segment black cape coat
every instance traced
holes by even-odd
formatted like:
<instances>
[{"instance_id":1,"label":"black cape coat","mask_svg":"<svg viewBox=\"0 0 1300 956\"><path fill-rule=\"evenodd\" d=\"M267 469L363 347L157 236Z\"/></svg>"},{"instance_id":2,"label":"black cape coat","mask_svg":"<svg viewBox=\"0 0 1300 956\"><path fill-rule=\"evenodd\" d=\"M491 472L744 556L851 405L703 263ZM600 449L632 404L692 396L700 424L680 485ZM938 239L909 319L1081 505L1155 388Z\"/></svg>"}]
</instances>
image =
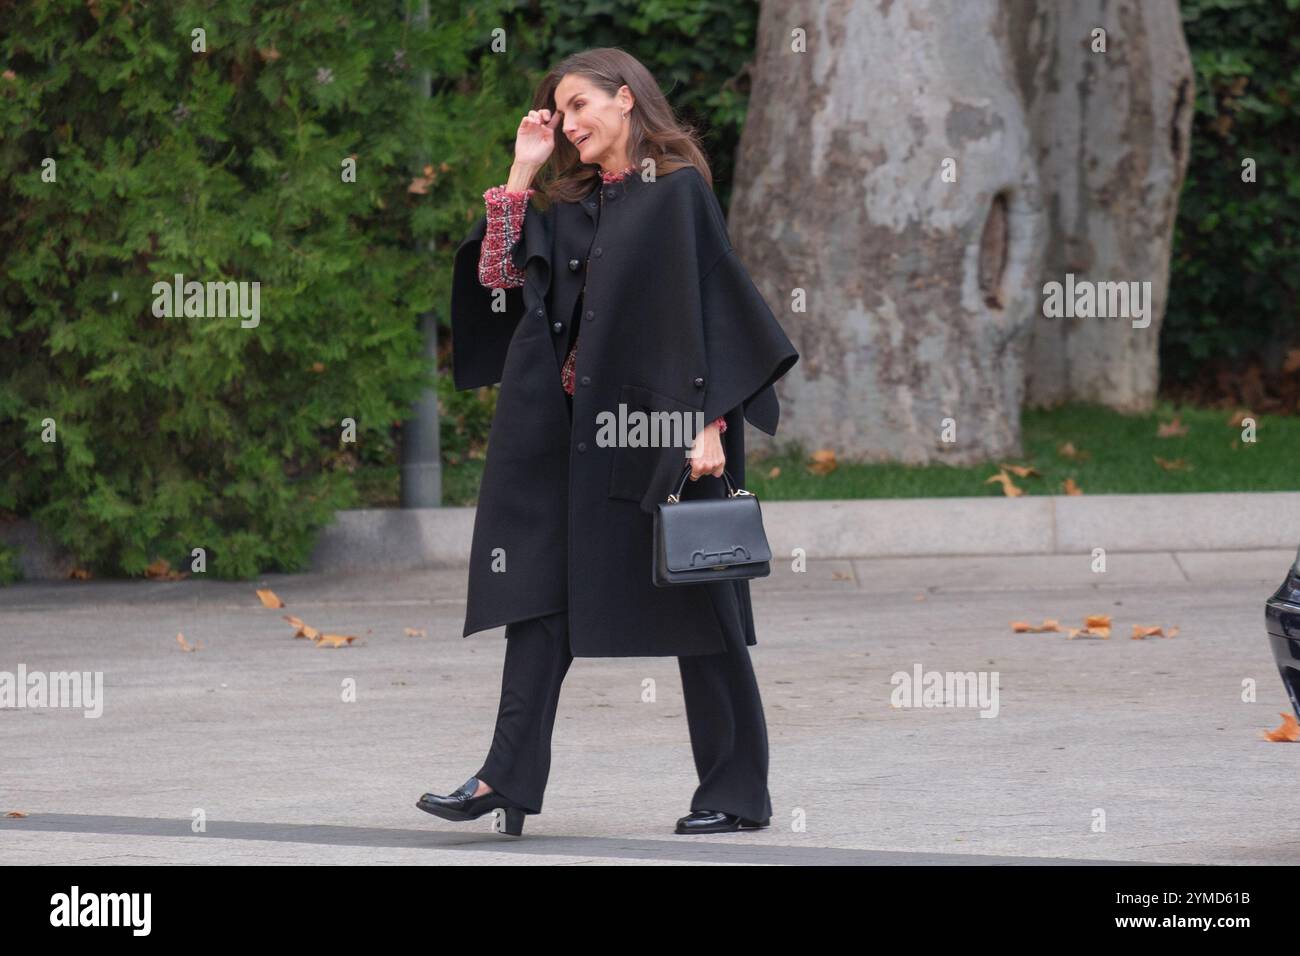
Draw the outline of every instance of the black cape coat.
<instances>
[{"instance_id":1,"label":"black cape coat","mask_svg":"<svg viewBox=\"0 0 1300 956\"><path fill-rule=\"evenodd\" d=\"M502 383L490 430L473 531L464 635L567 609L570 650L575 657L682 656L726 651L724 628L753 646L756 642L748 580L656 588L651 579L653 514L684 470L688 447L604 447L597 441L598 411L700 412L699 425L725 414L728 427L721 437L728 471L744 487L744 420L774 436L780 410L772 385L794 365L799 356L730 245L721 206L698 170L686 166L648 182L634 172L615 184L596 183L581 202L554 202L543 212L530 203L512 255L527 277L523 287L494 290L479 284L477 271L487 215L481 216L455 254L451 309L453 376L457 390ZM573 321L580 321L571 425L560 377ZM724 479L707 474L687 483L682 498L725 496Z\"/></svg>"}]
</instances>

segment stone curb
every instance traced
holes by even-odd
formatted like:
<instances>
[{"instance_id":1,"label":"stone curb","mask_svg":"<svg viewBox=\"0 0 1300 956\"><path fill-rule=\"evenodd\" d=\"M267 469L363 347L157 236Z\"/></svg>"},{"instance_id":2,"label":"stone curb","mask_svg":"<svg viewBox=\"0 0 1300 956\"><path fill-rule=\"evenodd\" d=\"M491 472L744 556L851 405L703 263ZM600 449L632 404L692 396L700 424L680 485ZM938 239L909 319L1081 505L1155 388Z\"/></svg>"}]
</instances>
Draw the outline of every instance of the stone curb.
<instances>
[{"instance_id":1,"label":"stone curb","mask_svg":"<svg viewBox=\"0 0 1300 956\"><path fill-rule=\"evenodd\" d=\"M1300 543L1300 491L1147 495L1035 496L1016 498L967 497L766 502L762 505L764 524L774 555L791 556L801 547L809 559L844 559L972 555L1089 554L1096 548L1126 552L1225 551L1269 549L1294 550ZM318 539L311 561L311 572L465 566L468 562L475 510L472 506L422 509L361 509L340 512ZM23 571L28 580L64 578L72 563L41 540L34 523L21 520L0 530L0 538L21 546Z\"/></svg>"}]
</instances>

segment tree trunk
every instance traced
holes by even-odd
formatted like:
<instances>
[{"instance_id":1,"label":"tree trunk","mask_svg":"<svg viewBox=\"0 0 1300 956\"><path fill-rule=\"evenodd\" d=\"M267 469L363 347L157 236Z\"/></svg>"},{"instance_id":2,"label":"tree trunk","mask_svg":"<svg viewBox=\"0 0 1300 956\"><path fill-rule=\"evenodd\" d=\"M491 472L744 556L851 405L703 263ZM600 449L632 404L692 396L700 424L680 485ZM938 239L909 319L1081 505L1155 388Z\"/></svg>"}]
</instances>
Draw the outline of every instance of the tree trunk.
<instances>
[{"instance_id":1,"label":"tree trunk","mask_svg":"<svg viewBox=\"0 0 1300 956\"><path fill-rule=\"evenodd\" d=\"M779 385L782 408L780 439L801 439L807 447L831 446L842 458L923 463L939 459L958 464L1018 453L1024 353L1036 305L1046 222L1020 92L1009 64L1008 27L998 0L909 0L905 3L797 0L762 4L755 82L739 153L729 226L736 248L801 351L800 363ZM806 53L796 49L798 28L807 31ZM806 313L799 313L798 289L806 292Z\"/></svg>"},{"instance_id":2,"label":"tree trunk","mask_svg":"<svg viewBox=\"0 0 1300 956\"><path fill-rule=\"evenodd\" d=\"M1173 212L1185 162L1192 88L1178 101L1187 58L1174 0L1151 0L1152 12L1087 0L1100 25L1132 23L1125 35L1110 27L1108 59L1090 60L1088 16L1028 0L880 0L787 0L763 3L748 118L740 145L728 227L737 250L800 350L800 363L777 386L783 409L778 441L799 440L809 449L829 446L843 459L962 464L1020 453L1019 411L1029 382L1037 400L1050 385L1058 396L1087 394L1113 404L1154 392L1157 319L1144 331L1112 319L1044 319L1044 283L1077 261L1076 278L1150 278L1157 308L1163 307ZM753 447L771 445L761 434Z\"/></svg>"},{"instance_id":3,"label":"tree trunk","mask_svg":"<svg viewBox=\"0 0 1300 956\"><path fill-rule=\"evenodd\" d=\"M1017 0L1012 47L1027 106L1049 215L1050 232L1043 281L1061 283L1129 283L1139 293L1150 283L1145 316L1130 303L1126 315L1051 317L1039 310L1032 329L1025 402L1034 407L1081 399L1128 411L1150 410L1158 388L1158 337L1167 297L1169 263L1177 203L1187 167L1194 94L1193 74L1177 0L1076 0L1063 4ZM1092 311L1101 312L1101 295Z\"/></svg>"}]
</instances>

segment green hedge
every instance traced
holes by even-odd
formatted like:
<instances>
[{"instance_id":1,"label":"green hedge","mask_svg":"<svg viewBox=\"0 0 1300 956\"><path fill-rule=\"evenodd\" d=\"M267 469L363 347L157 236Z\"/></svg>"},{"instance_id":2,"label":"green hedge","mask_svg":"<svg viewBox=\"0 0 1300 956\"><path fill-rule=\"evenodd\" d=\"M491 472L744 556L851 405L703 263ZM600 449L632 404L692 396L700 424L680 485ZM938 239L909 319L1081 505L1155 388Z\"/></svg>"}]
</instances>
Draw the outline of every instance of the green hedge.
<instances>
[{"instance_id":1,"label":"green hedge","mask_svg":"<svg viewBox=\"0 0 1300 956\"><path fill-rule=\"evenodd\" d=\"M444 88L461 81L482 30L469 20L447 15L426 33L408 29L396 7L389 16L345 0L286 5L238 2L150 4L61 0L6 7L0 48L0 508L35 518L96 574L139 574L158 557L188 569L192 548L206 549L208 574L229 578L303 567L315 532L356 498L348 472L362 462L392 459L395 427L419 393L435 380L418 332L417 315L441 305L426 249L442 233L463 231L472 185L451 163L484 155L475 121L485 97L445 95L429 102L412 91L413 69L428 68ZM260 282L260 325L246 329L239 318L155 315L153 285L178 273L188 280ZM420 155L438 158L427 194L408 192ZM343 182L343 160L356 157L356 182ZM344 418L356 421L356 443L342 441ZM45 159L54 159L54 182L41 178ZM194 50L196 29L205 32L203 51Z\"/></svg>"},{"instance_id":2,"label":"green hedge","mask_svg":"<svg viewBox=\"0 0 1300 956\"><path fill-rule=\"evenodd\" d=\"M1172 261L1168 311L1161 337L1162 379L1182 382L1204 373L1207 361L1259 360L1268 371L1276 371L1287 348L1300 344L1300 270L1295 269L1300 242L1300 0L1182 0L1184 25L1195 68L1197 89L1189 171L1180 202ZM1242 162L1254 159L1256 182L1242 182Z\"/></svg>"}]
</instances>

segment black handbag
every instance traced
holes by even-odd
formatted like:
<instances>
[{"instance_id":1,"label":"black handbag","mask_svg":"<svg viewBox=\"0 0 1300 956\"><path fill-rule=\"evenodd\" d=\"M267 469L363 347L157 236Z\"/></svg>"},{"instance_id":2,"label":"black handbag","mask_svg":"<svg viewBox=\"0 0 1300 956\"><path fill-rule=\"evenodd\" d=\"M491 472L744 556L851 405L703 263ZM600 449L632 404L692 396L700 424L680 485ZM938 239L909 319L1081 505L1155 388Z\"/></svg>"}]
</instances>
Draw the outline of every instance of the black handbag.
<instances>
[{"instance_id":1,"label":"black handbag","mask_svg":"<svg viewBox=\"0 0 1300 956\"><path fill-rule=\"evenodd\" d=\"M656 587L762 577L770 573L771 552L763 527L758 499L751 492L736 488L728 471L724 468L723 476L728 489L727 497L681 501L680 497L692 466L688 461L675 489L665 502L658 503L654 514L652 580Z\"/></svg>"}]
</instances>

